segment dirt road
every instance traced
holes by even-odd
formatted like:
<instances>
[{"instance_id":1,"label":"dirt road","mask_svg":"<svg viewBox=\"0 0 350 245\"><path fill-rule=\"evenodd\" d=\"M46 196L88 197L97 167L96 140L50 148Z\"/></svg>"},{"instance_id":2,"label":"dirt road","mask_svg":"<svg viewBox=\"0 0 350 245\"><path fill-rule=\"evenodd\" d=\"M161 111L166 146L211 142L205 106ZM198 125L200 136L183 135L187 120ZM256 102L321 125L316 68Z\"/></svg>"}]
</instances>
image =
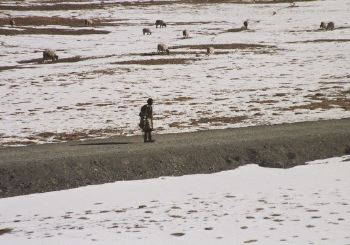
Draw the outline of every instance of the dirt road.
<instances>
[{"instance_id":1,"label":"dirt road","mask_svg":"<svg viewBox=\"0 0 350 245\"><path fill-rule=\"evenodd\" d=\"M141 136L123 137L114 137L102 140L95 140L80 142L72 142L0 149L0 197L5 197L40 192L59 190L94 184L98 184L120 180L127 180L151 178L167 175L179 175L199 173L208 173L236 168L241 165L253 163L268 167L279 167L286 168L296 166L312 160L350 154L350 119L335 120L276 125L220 130L213 130L190 133L155 135L156 143L144 144Z\"/></svg>"}]
</instances>

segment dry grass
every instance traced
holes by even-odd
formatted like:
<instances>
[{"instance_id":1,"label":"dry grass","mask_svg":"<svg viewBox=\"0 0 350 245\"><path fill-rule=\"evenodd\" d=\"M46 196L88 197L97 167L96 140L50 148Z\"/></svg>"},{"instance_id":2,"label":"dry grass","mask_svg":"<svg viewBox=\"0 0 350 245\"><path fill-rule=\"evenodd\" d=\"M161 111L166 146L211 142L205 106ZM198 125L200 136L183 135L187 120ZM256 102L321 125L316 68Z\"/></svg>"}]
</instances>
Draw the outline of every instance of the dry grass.
<instances>
[{"instance_id":1,"label":"dry grass","mask_svg":"<svg viewBox=\"0 0 350 245\"><path fill-rule=\"evenodd\" d=\"M74 27L85 27L85 19L59 17L55 16L51 17L41 16L27 16L23 17L16 17L12 18L15 22L17 27L33 26L56 25ZM113 26L126 25L129 23L124 23L120 22L128 19L91 19L93 22L93 26ZM10 18L0 18L0 26L9 25L10 23Z\"/></svg>"},{"instance_id":2,"label":"dry grass","mask_svg":"<svg viewBox=\"0 0 350 245\"><path fill-rule=\"evenodd\" d=\"M287 42L290 43L320 43L335 42L350 42L350 39L314 39L316 40L311 40L301 41Z\"/></svg>"},{"instance_id":3,"label":"dry grass","mask_svg":"<svg viewBox=\"0 0 350 245\"><path fill-rule=\"evenodd\" d=\"M93 138L101 136L108 134L117 134L121 132L116 129L108 128L104 129L94 129L76 132L66 133L67 132L60 133L50 132L46 132L40 133L32 137L34 139L39 139L39 140L51 138L54 140L59 141L69 141L85 139Z\"/></svg>"},{"instance_id":4,"label":"dry grass","mask_svg":"<svg viewBox=\"0 0 350 245\"><path fill-rule=\"evenodd\" d=\"M254 44L236 43L232 43L230 44L209 44L189 45L185 45L173 46L169 48L172 49L185 49L183 48L192 49L207 49L208 47L212 47L215 49L245 49L264 48L275 48L275 46L258 44Z\"/></svg>"},{"instance_id":5,"label":"dry grass","mask_svg":"<svg viewBox=\"0 0 350 245\"><path fill-rule=\"evenodd\" d=\"M114 62L111 64L128 65L166 65L173 64L171 65L184 64L188 64L188 63L196 60L197 59L189 58L170 58L168 59L159 59L141 60L132 60L126 61Z\"/></svg>"},{"instance_id":6,"label":"dry grass","mask_svg":"<svg viewBox=\"0 0 350 245\"><path fill-rule=\"evenodd\" d=\"M81 2L76 0L71 1L72 3L66 3L66 1L60 0L52 1L44 0L41 5L21 4L15 4L17 5L9 4L4 4L0 5L0 10L27 11L51 11L74 10L83 10L104 9L116 6L126 6L139 7L156 6L174 4L178 3L195 4L205 4L226 3L249 4L269 4L286 3L290 3L290 0L254 0L256 1L248 0L182 0L160 1L154 1L118 2L114 3L110 2L101 4L102 3L73 3L75 2ZM303 2L312 1L314 0L295 0L292 2Z\"/></svg>"},{"instance_id":7,"label":"dry grass","mask_svg":"<svg viewBox=\"0 0 350 245\"><path fill-rule=\"evenodd\" d=\"M101 34L107 34L111 32L107 31L101 30L88 29L74 30L68 29L48 28L28 28L14 29L10 29L0 28L0 35L80 35Z\"/></svg>"},{"instance_id":8,"label":"dry grass","mask_svg":"<svg viewBox=\"0 0 350 245\"><path fill-rule=\"evenodd\" d=\"M274 104L279 102L276 100L257 100L255 101L251 101L252 103L265 104Z\"/></svg>"},{"instance_id":9,"label":"dry grass","mask_svg":"<svg viewBox=\"0 0 350 245\"><path fill-rule=\"evenodd\" d=\"M45 64L54 63L61 63L76 62L83 61L88 59L90 58L86 58L88 57L83 58L79 56L76 56L72 57L60 59L53 61L45 61ZM34 59L18 61L18 63L22 64L33 63L44 63L42 58L36 58L38 59Z\"/></svg>"},{"instance_id":10,"label":"dry grass","mask_svg":"<svg viewBox=\"0 0 350 245\"><path fill-rule=\"evenodd\" d=\"M191 119L191 125L195 125L196 126L199 124L208 124L206 123L214 124L212 123L218 124L216 123L232 124L239 123L249 118L246 116L238 116L236 117L213 117L209 118L205 117L198 119Z\"/></svg>"},{"instance_id":11,"label":"dry grass","mask_svg":"<svg viewBox=\"0 0 350 245\"><path fill-rule=\"evenodd\" d=\"M32 68L34 67L29 67L15 66L0 66L0 72L9 70L18 69Z\"/></svg>"},{"instance_id":12,"label":"dry grass","mask_svg":"<svg viewBox=\"0 0 350 245\"><path fill-rule=\"evenodd\" d=\"M180 96L175 98L174 97L174 101L178 101L180 102L192 100L194 99L192 97Z\"/></svg>"},{"instance_id":13,"label":"dry grass","mask_svg":"<svg viewBox=\"0 0 350 245\"><path fill-rule=\"evenodd\" d=\"M347 111L350 111L350 98L341 97L333 98L318 97L316 98L320 101L317 101L302 105L294 106L282 110L290 110L292 111L300 109L313 110L320 109L327 110L335 108L340 108Z\"/></svg>"}]
</instances>

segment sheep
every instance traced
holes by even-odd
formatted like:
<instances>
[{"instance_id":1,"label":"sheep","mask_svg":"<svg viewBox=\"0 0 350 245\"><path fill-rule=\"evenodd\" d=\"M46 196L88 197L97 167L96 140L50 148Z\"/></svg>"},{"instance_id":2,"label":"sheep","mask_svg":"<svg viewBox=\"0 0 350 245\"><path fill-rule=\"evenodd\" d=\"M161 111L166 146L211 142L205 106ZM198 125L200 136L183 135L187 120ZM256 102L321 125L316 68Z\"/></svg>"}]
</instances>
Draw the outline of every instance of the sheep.
<instances>
[{"instance_id":1,"label":"sheep","mask_svg":"<svg viewBox=\"0 0 350 245\"><path fill-rule=\"evenodd\" d=\"M334 30L335 27L334 22L329 22L326 27L326 30Z\"/></svg>"},{"instance_id":2,"label":"sheep","mask_svg":"<svg viewBox=\"0 0 350 245\"><path fill-rule=\"evenodd\" d=\"M326 29L326 23L325 22L321 22L320 27L320 29Z\"/></svg>"},{"instance_id":3,"label":"sheep","mask_svg":"<svg viewBox=\"0 0 350 245\"><path fill-rule=\"evenodd\" d=\"M188 38L189 37L189 33L186 29L182 31L183 37L184 38Z\"/></svg>"},{"instance_id":4,"label":"sheep","mask_svg":"<svg viewBox=\"0 0 350 245\"><path fill-rule=\"evenodd\" d=\"M45 60L49 60L51 59L53 61L58 60L58 55L56 55L56 53L54 51L50 49L47 49L43 51L43 63Z\"/></svg>"},{"instance_id":5,"label":"sheep","mask_svg":"<svg viewBox=\"0 0 350 245\"><path fill-rule=\"evenodd\" d=\"M152 33L150 29L148 28L143 28L143 35L148 34L146 35L151 35Z\"/></svg>"},{"instance_id":6,"label":"sheep","mask_svg":"<svg viewBox=\"0 0 350 245\"><path fill-rule=\"evenodd\" d=\"M165 27L168 25L162 20L156 20L155 24L157 29L158 27L159 25L160 27L161 28Z\"/></svg>"},{"instance_id":7,"label":"sheep","mask_svg":"<svg viewBox=\"0 0 350 245\"><path fill-rule=\"evenodd\" d=\"M15 26L16 24L15 20L11 19L10 18L10 23L11 27Z\"/></svg>"},{"instance_id":8,"label":"sheep","mask_svg":"<svg viewBox=\"0 0 350 245\"><path fill-rule=\"evenodd\" d=\"M94 23L93 20L89 19L85 19L84 22L85 26L93 26Z\"/></svg>"},{"instance_id":9,"label":"sheep","mask_svg":"<svg viewBox=\"0 0 350 245\"><path fill-rule=\"evenodd\" d=\"M334 22L328 22L330 23L322 22L321 21L320 28L320 29L327 30L334 30L335 27Z\"/></svg>"},{"instance_id":10,"label":"sheep","mask_svg":"<svg viewBox=\"0 0 350 245\"><path fill-rule=\"evenodd\" d=\"M168 48L164 43L161 43L157 45L157 52L160 53L164 53L169 54L170 52Z\"/></svg>"},{"instance_id":11,"label":"sheep","mask_svg":"<svg viewBox=\"0 0 350 245\"><path fill-rule=\"evenodd\" d=\"M215 53L214 47L208 47L207 50L207 55L210 55Z\"/></svg>"},{"instance_id":12,"label":"sheep","mask_svg":"<svg viewBox=\"0 0 350 245\"><path fill-rule=\"evenodd\" d=\"M242 29L243 29L247 30L248 28L248 20L244 21L243 24Z\"/></svg>"}]
</instances>

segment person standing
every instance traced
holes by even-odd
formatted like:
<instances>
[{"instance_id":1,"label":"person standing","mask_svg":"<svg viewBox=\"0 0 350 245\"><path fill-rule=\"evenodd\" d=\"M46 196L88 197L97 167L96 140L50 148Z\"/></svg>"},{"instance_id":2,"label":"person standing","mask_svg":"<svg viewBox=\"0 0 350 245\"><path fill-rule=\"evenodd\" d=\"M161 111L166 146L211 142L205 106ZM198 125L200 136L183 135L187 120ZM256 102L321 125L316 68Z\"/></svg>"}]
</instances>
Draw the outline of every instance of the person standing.
<instances>
[{"instance_id":1,"label":"person standing","mask_svg":"<svg viewBox=\"0 0 350 245\"><path fill-rule=\"evenodd\" d=\"M153 130L153 109L152 107L153 103L153 99L149 98L147 101L147 104L146 104L142 106L140 114L139 113L140 119L140 123L139 125L142 130L143 130L144 134L144 143L153 142L151 133Z\"/></svg>"}]
</instances>

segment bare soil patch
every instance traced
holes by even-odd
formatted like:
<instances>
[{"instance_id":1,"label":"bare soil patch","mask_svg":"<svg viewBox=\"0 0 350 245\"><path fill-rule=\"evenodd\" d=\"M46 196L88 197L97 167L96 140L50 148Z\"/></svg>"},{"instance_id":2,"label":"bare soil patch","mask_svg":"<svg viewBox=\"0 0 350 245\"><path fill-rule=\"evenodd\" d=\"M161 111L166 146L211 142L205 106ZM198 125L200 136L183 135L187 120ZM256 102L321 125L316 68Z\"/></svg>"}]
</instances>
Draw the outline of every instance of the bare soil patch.
<instances>
[{"instance_id":1,"label":"bare soil patch","mask_svg":"<svg viewBox=\"0 0 350 245\"><path fill-rule=\"evenodd\" d=\"M301 41L287 42L290 43L319 43L334 42L350 42L350 39L314 39L316 40L311 40Z\"/></svg>"},{"instance_id":2,"label":"bare soil patch","mask_svg":"<svg viewBox=\"0 0 350 245\"><path fill-rule=\"evenodd\" d=\"M39 4L7 4L5 3L0 5L0 10L28 11L51 11L74 10L81 10L104 9L109 8L115 6L128 6L141 7L154 6L174 4L182 3L189 4L211 4L222 3L245 4L268 4L289 3L292 1L288 0L228 0L182 0L160 1L141 1L127 2L105 3L73 3L76 2L82 2L78 0L71 1L72 3L64 3L67 1L59 0L54 2L46 0ZM315 0L295 0L292 2L309 2Z\"/></svg>"},{"instance_id":3,"label":"bare soil patch","mask_svg":"<svg viewBox=\"0 0 350 245\"><path fill-rule=\"evenodd\" d=\"M87 60L90 58L86 57L83 58L79 56L75 56L73 57L72 57L60 59L53 61L45 61L44 63L42 58L39 58L27 60L18 61L18 63L22 64L31 63L37 63L41 64L46 63L44 64L59 63L77 62Z\"/></svg>"},{"instance_id":4,"label":"bare soil patch","mask_svg":"<svg viewBox=\"0 0 350 245\"><path fill-rule=\"evenodd\" d=\"M175 65L180 64L186 64L190 62L194 61L197 59L189 58L170 58L168 59L159 59L141 60L132 60L126 61L114 62L111 64L128 65L167 65L171 64Z\"/></svg>"},{"instance_id":5,"label":"bare soil patch","mask_svg":"<svg viewBox=\"0 0 350 245\"><path fill-rule=\"evenodd\" d=\"M30 67L16 66L0 66L0 72L9 70L18 69L32 68L34 67Z\"/></svg>"},{"instance_id":6,"label":"bare soil patch","mask_svg":"<svg viewBox=\"0 0 350 245\"><path fill-rule=\"evenodd\" d=\"M249 118L246 116L238 116L236 117L216 117L208 118L204 117L199 119L191 119L191 124L194 125L210 123L228 123L232 124L235 123L239 123Z\"/></svg>"},{"instance_id":7,"label":"bare soil patch","mask_svg":"<svg viewBox=\"0 0 350 245\"><path fill-rule=\"evenodd\" d=\"M66 4L58 3L53 3L53 5L51 1L51 4L40 4L42 5L34 4L15 4L17 5L9 4L4 4L0 5L0 10L5 10L26 11L50 11L71 10L76 10L95 9L100 9L105 8L106 4L103 5L98 3L84 4L73 4L75 3L70 4L64 3Z\"/></svg>"},{"instance_id":8,"label":"bare soil patch","mask_svg":"<svg viewBox=\"0 0 350 245\"><path fill-rule=\"evenodd\" d=\"M53 16L54 17L38 16L28 16L24 17L16 17L10 18L15 21L17 27L28 26L52 25L57 25L75 27L85 27L85 19L72 18L68 18ZM93 26L116 26L121 24L123 23L113 23L111 22L125 21L125 19L91 19L93 22ZM8 18L0 18L0 26L10 25L10 19Z\"/></svg>"},{"instance_id":9,"label":"bare soil patch","mask_svg":"<svg viewBox=\"0 0 350 245\"><path fill-rule=\"evenodd\" d=\"M117 134L120 132L116 129L108 128L104 129L95 129L76 132L69 132L71 133L65 132L60 133L52 132L46 132L40 133L32 137L33 141L35 139L45 139L52 138L52 140L57 141L68 141L85 139L89 139L105 135L106 134Z\"/></svg>"},{"instance_id":10,"label":"bare soil patch","mask_svg":"<svg viewBox=\"0 0 350 245\"><path fill-rule=\"evenodd\" d=\"M241 28L231 28L233 29L229 29L225 32L236 32L249 31L247 29Z\"/></svg>"},{"instance_id":11,"label":"bare soil patch","mask_svg":"<svg viewBox=\"0 0 350 245\"><path fill-rule=\"evenodd\" d=\"M215 49L246 49L265 48L275 48L276 46L271 45L253 44L237 43L234 43L230 44L209 44L189 45L185 45L173 46L168 49L182 49L186 48L191 49L205 49L209 47L213 47Z\"/></svg>"},{"instance_id":12,"label":"bare soil patch","mask_svg":"<svg viewBox=\"0 0 350 245\"><path fill-rule=\"evenodd\" d=\"M329 98L325 97L321 94L320 95L308 96L310 98L317 101L306 104L294 106L282 110L292 110L292 111L300 109L314 110L318 109L322 109L326 110L336 108L340 108L344 110L349 111L350 109L350 98L346 98L345 96L341 96L333 98Z\"/></svg>"},{"instance_id":13,"label":"bare soil patch","mask_svg":"<svg viewBox=\"0 0 350 245\"><path fill-rule=\"evenodd\" d=\"M202 49L204 50L196 50L190 51L192 50L186 51L176 51L172 50L170 53L170 55L205 55L206 53L206 49ZM162 54L157 52L151 52L147 53L131 53L127 55L129 56L163 56L166 54ZM217 54L227 54L230 52L226 51L218 51ZM171 49L170 47L169 49Z\"/></svg>"},{"instance_id":14,"label":"bare soil patch","mask_svg":"<svg viewBox=\"0 0 350 245\"><path fill-rule=\"evenodd\" d=\"M38 26L55 25L75 27L85 27L85 19L71 18L67 18L55 16L51 17L43 16L22 16L20 17L16 17L10 18L13 20L16 22L16 27L31 26ZM111 26L130 25L130 23L124 22L130 19L116 19L112 18L110 19L89 19L93 21L93 27L100 26ZM10 20L9 18L0 18L0 26L10 25Z\"/></svg>"},{"instance_id":15,"label":"bare soil patch","mask_svg":"<svg viewBox=\"0 0 350 245\"><path fill-rule=\"evenodd\" d=\"M34 63L39 64L43 64L62 63L70 63L83 61L92 59L96 59L113 57L115 55L97 56L86 57L76 56L64 58L59 58L58 60L52 61L47 61L43 62L42 57L42 56L40 53L40 58L38 58L26 60L17 61L17 63L24 64ZM56 53L60 56L59 52ZM17 68L21 68L19 67L14 67ZM29 68L27 67L22 67L25 68ZM107 71L106 72L107 74Z\"/></svg>"},{"instance_id":16,"label":"bare soil patch","mask_svg":"<svg viewBox=\"0 0 350 245\"><path fill-rule=\"evenodd\" d=\"M0 35L79 35L100 34L107 34L111 32L103 30L88 29L74 30L68 29L48 28L30 28L12 29L0 28Z\"/></svg>"}]
</instances>

